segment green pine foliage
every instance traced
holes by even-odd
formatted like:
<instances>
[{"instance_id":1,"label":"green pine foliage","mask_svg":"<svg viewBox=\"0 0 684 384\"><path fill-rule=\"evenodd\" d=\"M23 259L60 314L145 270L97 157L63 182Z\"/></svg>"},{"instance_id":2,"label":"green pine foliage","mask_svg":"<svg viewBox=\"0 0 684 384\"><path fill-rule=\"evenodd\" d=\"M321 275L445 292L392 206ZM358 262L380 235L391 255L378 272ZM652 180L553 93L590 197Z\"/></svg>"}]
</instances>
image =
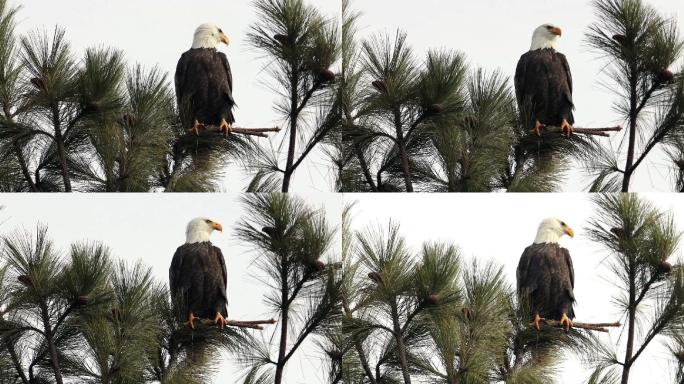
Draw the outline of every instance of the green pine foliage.
<instances>
[{"instance_id":1,"label":"green pine foliage","mask_svg":"<svg viewBox=\"0 0 684 384\"><path fill-rule=\"evenodd\" d=\"M270 291L264 299L274 317L279 320L272 336L242 351L239 360L247 370L244 384L271 383L284 383L284 371L291 358L304 343L317 343L326 353L333 350L326 342L334 338L335 328L339 328L341 291L343 283L336 250L331 249L336 230L327 222L323 211L312 208L299 198L279 193L258 193L245 196L242 202L250 213L238 224L237 235L252 248L257 256L255 263L261 272L260 278L269 285ZM273 343L275 351L271 351Z\"/></svg>"}]
</instances>

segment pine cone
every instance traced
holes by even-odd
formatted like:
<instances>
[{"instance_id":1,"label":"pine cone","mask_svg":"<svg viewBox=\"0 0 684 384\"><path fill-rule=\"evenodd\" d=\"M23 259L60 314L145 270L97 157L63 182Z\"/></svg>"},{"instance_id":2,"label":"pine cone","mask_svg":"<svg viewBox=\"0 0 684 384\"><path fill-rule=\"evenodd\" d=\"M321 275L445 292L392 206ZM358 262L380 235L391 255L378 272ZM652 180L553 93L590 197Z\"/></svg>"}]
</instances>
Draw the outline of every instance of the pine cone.
<instances>
[{"instance_id":1,"label":"pine cone","mask_svg":"<svg viewBox=\"0 0 684 384\"><path fill-rule=\"evenodd\" d=\"M21 275L17 277L18 281L27 287L33 287L33 283L31 278L29 276L25 275Z\"/></svg>"},{"instance_id":2,"label":"pine cone","mask_svg":"<svg viewBox=\"0 0 684 384\"><path fill-rule=\"evenodd\" d=\"M377 272L370 272L369 274L368 272L368 277L376 283L379 284L383 283L383 277L381 273Z\"/></svg>"},{"instance_id":3,"label":"pine cone","mask_svg":"<svg viewBox=\"0 0 684 384\"><path fill-rule=\"evenodd\" d=\"M282 45L288 45L289 41L289 39L287 35L279 34L277 34L273 36L273 39L277 41Z\"/></svg>"},{"instance_id":4,"label":"pine cone","mask_svg":"<svg viewBox=\"0 0 684 384\"><path fill-rule=\"evenodd\" d=\"M331 82L335 80L335 73L329 69L325 69L321 71L320 70L319 75L320 79L324 82Z\"/></svg>"},{"instance_id":5,"label":"pine cone","mask_svg":"<svg viewBox=\"0 0 684 384\"><path fill-rule=\"evenodd\" d=\"M263 227L262 230L264 233L271 237L274 237L275 233L275 228L273 227Z\"/></svg>"},{"instance_id":6,"label":"pine cone","mask_svg":"<svg viewBox=\"0 0 684 384\"><path fill-rule=\"evenodd\" d=\"M33 78L29 81L38 89L44 91L46 90L46 85L44 80L40 78Z\"/></svg>"},{"instance_id":7,"label":"pine cone","mask_svg":"<svg viewBox=\"0 0 684 384\"><path fill-rule=\"evenodd\" d=\"M443 105L439 103L435 103L435 104L430 105L427 110L429 114L439 114L443 112Z\"/></svg>"},{"instance_id":8,"label":"pine cone","mask_svg":"<svg viewBox=\"0 0 684 384\"><path fill-rule=\"evenodd\" d=\"M662 273L666 274L671 272L673 267L672 266L670 263L664 260L658 264L658 270L661 274Z\"/></svg>"},{"instance_id":9,"label":"pine cone","mask_svg":"<svg viewBox=\"0 0 684 384\"><path fill-rule=\"evenodd\" d=\"M671 71L667 69L662 69L656 76L658 82L663 83L669 83L673 81L674 79L674 73Z\"/></svg>"},{"instance_id":10,"label":"pine cone","mask_svg":"<svg viewBox=\"0 0 684 384\"><path fill-rule=\"evenodd\" d=\"M326 266L326 265L323 261L319 260L315 260L314 264L314 268L319 272L325 270Z\"/></svg>"},{"instance_id":11,"label":"pine cone","mask_svg":"<svg viewBox=\"0 0 684 384\"><path fill-rule=\"evenodd\" d=\"M621 238L625 236L625 232L623 228L613 227L610 231L618 237Z\"/></svg>"},{"instance_id":12,"label":"pine cone","mask_svg":"<svg viewBox=\"0 0 684 384\"><path fill-rule=\"evenodd\" d=\"M613 39L619 43L623 45L625 44L626 40L626 36L621 34L616 34L612 36Z\"/></svg>"},{"instance_id":13,"label":"pine cone","mask_svg":"<svg viewBox=\"0 0 684 384\"><path fill-rule=\"evenodd\" d=\"M426 299L424 300L430 305L437 305L439 302L439 297L438 295L433 293L433 294L428 295Z\"/></svg>"},{"instance_id":14,"label":"pine cone","mask_svg":"<svg viewBox=\"0 0 684 384\"><path fill-rule=\"evenodd\" d=\"M378 90L379 92L387 94L388 91L385 82L381 80L376 80L372 82L372 86Z\"/></svg>"}]
</instances>

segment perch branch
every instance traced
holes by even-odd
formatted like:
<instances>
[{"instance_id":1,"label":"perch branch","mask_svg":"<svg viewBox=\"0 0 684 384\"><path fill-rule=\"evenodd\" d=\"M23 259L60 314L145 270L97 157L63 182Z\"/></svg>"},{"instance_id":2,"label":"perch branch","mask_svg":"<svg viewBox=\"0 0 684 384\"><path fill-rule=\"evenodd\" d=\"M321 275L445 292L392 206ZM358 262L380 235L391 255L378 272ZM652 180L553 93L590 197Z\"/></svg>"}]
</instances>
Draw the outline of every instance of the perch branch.
<instances>
[{"instance_id":1,"label":"perch branch","mask_svg":"<svg viewBox=\"0 0 684 384\"><path fill-rule=\"evenodd\" d=\"M607 132L618 132L622 130L622 126L616 126L615 127L587 128L573 127L573 133L580 134L599 136L606 137L611 137ZM543 133L563 133L562 129L557 126L545 126L542 130Z\"/></svg>"},{"instance_id":2,"label":"perch branch","mask_svg":"<svg viewBox=\"0 0 684 384\"><path fill-rule=\"evenodd\" d=\"M231 133L241 134L253 136L264 137L268 137L265 132L280 132L280 127L260 128L245 128L231 127ZM221 129L217 126L213 125L205 125L204 129L213 133L219 133Z\"/></svg>"},{"instance_id":3,"label":"perch branch","mask_svg":"<svg viewBox=\"0 0 684 384\"><path fill-rule=\"evenodd\" d=\"M260 324L275 324L277 320L273 319L266 319L264 320L226 320L226 325L241 328L248 328L262 330L263 328ZM211 326L215 324L213 320L209 319L201 319L201 324L204 325Z\"/></svg>"},{"instance_id":4,"label":"perch branch","mask_svg":"<svg viewBox=\"0 0 684 384\"><path fill-rule=\"evenodd\" d=\"M604 332L608 332L607 327L619 327L622 325L620 322L606 323L593 323L573 322L573 328L579 328L593 331ZM545 323L553 327L564 328L564 325L561 325L560 321L554 320L545 320Z\"/></svg>"}]
</instances>

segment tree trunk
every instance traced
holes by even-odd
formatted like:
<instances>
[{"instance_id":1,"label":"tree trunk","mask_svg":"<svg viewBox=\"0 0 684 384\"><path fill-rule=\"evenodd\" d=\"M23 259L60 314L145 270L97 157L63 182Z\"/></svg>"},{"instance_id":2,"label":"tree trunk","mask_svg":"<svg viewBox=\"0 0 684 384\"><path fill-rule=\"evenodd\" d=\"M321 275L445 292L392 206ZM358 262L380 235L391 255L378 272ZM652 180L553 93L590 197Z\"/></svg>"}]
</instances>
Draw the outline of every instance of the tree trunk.
<instances>
[{"instance_id":1,"label":"tree trunk","mask_svg":"<svg viewBox=\"0 0 684 384\"><path fill-rule=\"evenodd\" d=\"M50 361L52 368L54 372L55 380L56 384L63 384L63 381L59 363L59 359L57 349L54 342L53 336L53 330L50 324L49 315L48 309L46 303L41 299L40 307L46 341L48 345L48 352L50 356Z\"/></svg>"},{"instance_id":2,"label":"tree trunk","mask_svg":"<svg viewBox=\"0 0 684 384\"><path fill-rule=\"evenodd\" d=\"M13 144L14 150L22 171L22 173L32 192L38 192L37 187L32 178L28 169L28 167L23 155L22 151L18 143L15 141Z\"/></svg>"},{"instance_id":3,"label":"tree trunk","mask_svg":"<svg viewBox=\"0 0 684 384\"><path fill-rule=\"evenodd\" d=\"M408 192L413 192L413 188L411 178L410 169L404 136L403 134L402 127L400 112L397 108L395 111L395 126L401 161L403 171L406 190Z\"/></svg>"},{"instance_id":4,"label":"tree trunk","mask_svg":"<svg viewBox=\"0 0 684 384\"><path fill-rule=\"evenodd\" d=\"M274 384L281 384L283 375L284 367L286 362L285 360L287 349L288 326L289 314L288 316L289 309L288 300L289 286L288 288L287 258L283 256L281 264L281 300L282 304L280 325L281 329L279 349L278 360L277 359L275 378Z\"/></svg>"},{"instance_id":5,"label":"tree trunk","mask_svg":"<svg viewBox=\"0 0 684 384\"><path fill-rule=\"evenodd\" d=\"M629 379L629 375L632 363L632 359L634 344L635 329L636 299L636 295L635 268L636 268L634 260L630 257L629 274L630 283L629 292L629 297L628 332L628 336L622 375L621 384L627 384Z\"/></svg>"},{"instance_id":6,"label":"tree trunk","mask_svg":"<svg viewBox=\"0 0 684 384\"><path fill-rule=\"evenodd\" d=\"M397 309L396 300L392 305L392 316L394 331L394 336L397 343L397 350L404 380L404 384L411 384L411 379L410 374L408 368L408 364L406 354L406 349L403 337L401 333L401 328L399 324L399 317Z\"/></svg>"},{"instance_id":7,"label":"tree trunk","mask_svg":"<svg viewBox=\"0 0 684 384\"><path fill-rule=\"evenodd\" d=\"M629 128L628 150L623 179L621 192L628 192L631 178L634 170L633 167L635 146L637 118L637 101L636 78L637 74L635 68L631 72L630 89L630 105Z\"/></svg>"},{"instance_id":8,"label":"tree trunk","mask_svg":"<svg viewBox=\"0 0 684 384\"><path fill-rule=\"evenodd\" d=\"M64 139L62 136L61 125L59 115L59 109L55 104L52 108L53 117L54 135L57 146L59 160L61 173L63 180L65 192L71 192L72 190L68 169Z\"/></svg>"},{"instance_id":9,"label":"tree trunk","mask_svg":"<svg viewBox=\"0 0 684 384\"><path fill-rule=\"evenodd\" d=\"M291 83L291 90L290 132L286 165L283 179L282 192L286 193L289 192L290 182L294 169L292 169L295 154L298 112L298 75L296 71L292 74Z\"/></svg>"}]
</instances>

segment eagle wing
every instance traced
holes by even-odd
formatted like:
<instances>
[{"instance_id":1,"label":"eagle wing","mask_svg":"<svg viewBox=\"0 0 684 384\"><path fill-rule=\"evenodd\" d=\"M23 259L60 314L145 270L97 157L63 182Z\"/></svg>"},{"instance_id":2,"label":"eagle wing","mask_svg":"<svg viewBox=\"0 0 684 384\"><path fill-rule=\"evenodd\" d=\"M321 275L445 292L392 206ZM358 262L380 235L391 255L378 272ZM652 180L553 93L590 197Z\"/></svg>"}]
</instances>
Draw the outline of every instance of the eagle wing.
<instances>
[{"instance_id":1,"label":"eagle wing","mask_svg":"<svg viewBox=\"0 0 684 384\"><path fill-rule=\"evenodd\" d=\"M566 97L568 102L574 107L574 104L572 96L573 90L573 82L570 68L566 57L564 54L558 53L559 56L564 69L565 74L568 87L569 88L564 90L565 97Z\"/></svg>"},{"instance_id":2,"label":"eagle wing","mask_svg":"<svg viewBox=\"0 0 684 384\"><path fill-rule=\"evenodd\" d=\"M573 263L568 250L565 248L561 248L561 251L563 255L565 261L570 275L570 280L572 288L574 289L574 280L575 282L574 275L574 270Z\"/></svg>"},{"instance_id":3,"label":"eagle wing","mask_svg":"<svg viewBox=\"0 0 684 384\"><path fill-rule=\"evenodd\" d=\"M523 293L523 290L526 289L530 292L537 288L535 286L530 288L528 281L528 274L530 262L532 258L532 253L529 246L527 247L522 254L516 271L517 289L518 294Z\"/></svg>"},{"instance_id":4,"label":"eagle wing","mask_svg":"<svg viewBox=\"0 0 684 384\"><path fill-rule=\"evenodd\" d=\"M187 52L181 55L177 65L174 78L175 91L176 90L177 101L180 105L182 99L185 95L183 93L185 90L184 84L185 86L186 75L188 64L188 57Z\"/></svg>"},{"instance_id":5,"label":"eagle wing","mask_svg":"<svg viewBox=\"0 0 684 384\"><path fill-rule=\"evenodd\" d=\"M514 86L518 103L520 106L523 102L523 90L525 81L526 69L526 65L527 59L525 55L520 57L520 58L517 64L515 73L514 78Z\"/></svg>"},{"instance_id":6,"label":"eagle wing","mask_svg":"<svg viewBox=\"0 0 684 384\"><path fill-rule=\"evenodd\" d=\"M227 285L227 270L225 260L223 256L220 248L213 246L214 254L218 261L221 267L222 279L222 284L220 284L220 291L227 305L227 291L226 293Z\"/></svg>"},{"instance_id":7,"label":"eagle wing","mask_svg":"<svg viewBox=\"0 0 684 384\"><path fill-rule=\"evenodd\" d=\"M228 89L226 90L226 94L231 104L235 104L232 94L233 88L233 80L232 73L229 62L226 55L222 52L218 52L220 58L223 65L223 68L225 72L228 84Z\"/></svg>"},{"instance_id":8,"label":"eagle wing","mask_svg":"<svg viewBox=\"0 0 684 384\"><path fill-rule=\"evenodd\" d=\"M189 278L188 274L184 274L182 271L184 258L185 254L183 247L178 247L174 254L169 271L169 282L170 290L172 297L175 297L179 292L183 288L187 289L189 285L189 281L186 280Z\"/></svg>"}]
</instances>

